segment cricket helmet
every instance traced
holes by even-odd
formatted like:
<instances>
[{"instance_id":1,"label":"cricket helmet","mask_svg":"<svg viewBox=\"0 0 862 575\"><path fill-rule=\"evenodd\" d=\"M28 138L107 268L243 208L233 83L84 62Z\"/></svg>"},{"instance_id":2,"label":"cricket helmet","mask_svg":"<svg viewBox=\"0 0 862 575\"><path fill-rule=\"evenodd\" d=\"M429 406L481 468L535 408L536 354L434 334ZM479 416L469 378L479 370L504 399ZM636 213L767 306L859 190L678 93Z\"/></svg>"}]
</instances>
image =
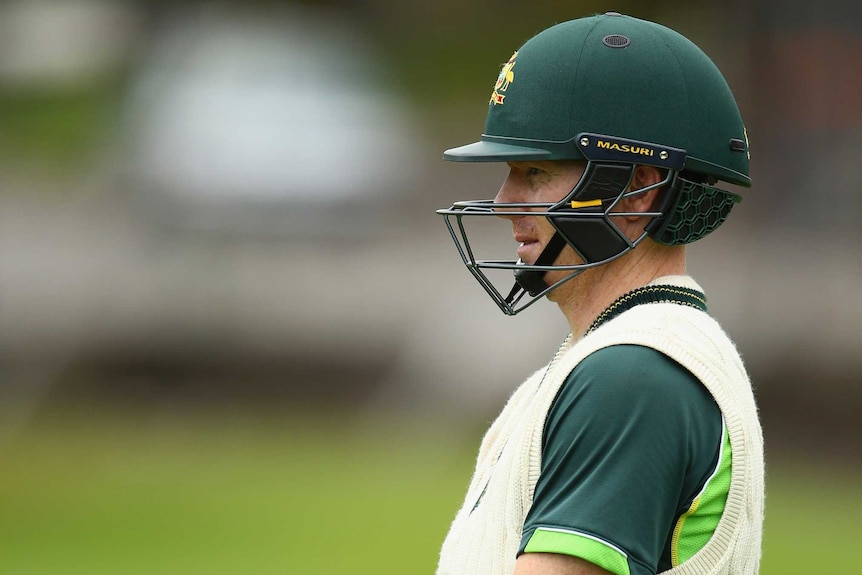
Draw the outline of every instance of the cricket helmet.
<instances>
[{"instance_id":1,"label":"cricket helmet","mask_svg":"<svg viewBox=\"0 0 862 575\"><path fill-rule=\"evenodd\" d=\"M530 38L502 67L491 94L484 132L478 142L444 151L444 160L464 162L505 162L551 160L585 160L585 172L569 194L556 204L502 204L487 200L457 202L450 208L437 211L444 217L464 263L505 314L514 315L556 287L588 268L608 263L633 249L647 237L666 245L686 244L700 239L721 225L741 196L714 186L719 181L750 187L748 138L735 99L722 74L706 54L684 36L660 24L612 13L559 23ZM557 232L537 261L530 264L517 260L482 260L474 257L463 219L469 216L497 216L503 207L508 215L545 216ZM651 218L642 236L632 241L612 221L625 214L611 210L622 198L655 188L664 189L660 210L642 214ZM666 176L660 184L637 190L628 190L637 164L656 167ZM516 284L505 298L484 272L491 269L514 270ZM584 263L570 266L553 266L554 260L566 245L572 247ZM569 270L565 278L549 286L544 279L546 271Z\"/></svg>"}]
</instances>

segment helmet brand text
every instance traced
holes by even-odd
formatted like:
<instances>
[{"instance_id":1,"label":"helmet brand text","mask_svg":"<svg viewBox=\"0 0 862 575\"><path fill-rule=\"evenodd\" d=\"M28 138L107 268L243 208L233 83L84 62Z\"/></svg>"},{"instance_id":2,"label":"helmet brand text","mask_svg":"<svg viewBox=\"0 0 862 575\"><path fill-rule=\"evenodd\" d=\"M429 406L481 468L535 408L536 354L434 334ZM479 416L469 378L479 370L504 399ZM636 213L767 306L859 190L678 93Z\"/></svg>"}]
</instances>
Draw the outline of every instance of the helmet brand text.
<instances>
[{"instance_id":1,"label":"helmet brand text","mask_svg":"<svg viewBox=\"0 0 862 575\"><path fill-rule=\"evenodd\" d=\"M643 156L653 157L655 153L654 149L640 146L633 146L626 144L620 144L616 143L599 140L597 142L597 147L627 153Z\"/></svg>"}]
</instances>

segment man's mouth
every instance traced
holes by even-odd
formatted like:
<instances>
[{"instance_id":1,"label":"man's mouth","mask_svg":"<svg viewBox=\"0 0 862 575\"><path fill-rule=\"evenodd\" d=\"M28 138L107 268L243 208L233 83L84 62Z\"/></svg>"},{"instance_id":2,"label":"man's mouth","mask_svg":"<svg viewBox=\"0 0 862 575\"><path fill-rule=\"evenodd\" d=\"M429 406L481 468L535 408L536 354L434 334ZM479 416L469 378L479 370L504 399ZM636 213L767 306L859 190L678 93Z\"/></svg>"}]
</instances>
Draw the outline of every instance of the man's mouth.
<instances>
[{"instance_id":1,"label":"man's mouth","mask_svg":"<svg viewBox=\"0 0 862 575\"><path fill-rule=\"evenodd\" d=\"M537 240L527 240L525 241L521 241L519 246L517 249L517 254L522 262L527 263L531 263L536 260L541 252L541 246Z\"/></svg>"}]
</instances>

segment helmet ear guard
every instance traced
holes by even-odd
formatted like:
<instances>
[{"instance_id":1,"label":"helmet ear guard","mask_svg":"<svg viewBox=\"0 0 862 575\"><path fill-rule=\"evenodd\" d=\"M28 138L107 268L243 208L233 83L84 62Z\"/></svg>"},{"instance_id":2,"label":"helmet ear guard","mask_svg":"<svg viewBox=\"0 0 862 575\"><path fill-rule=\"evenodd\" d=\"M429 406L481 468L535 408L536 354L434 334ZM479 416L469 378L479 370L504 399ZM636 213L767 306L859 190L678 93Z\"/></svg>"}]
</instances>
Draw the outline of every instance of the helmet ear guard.
<instances>
[{"instance_id":1,"label":"helmet ear guard","mask_svg":"<svg viewBox=\"0 0 862 575\"><path fill-rule=\"evenodd\" d=\"M725 221L734 205L742 200L740 195L709 185L709 179L695 174L683 172L671 188L661 210L665 215L650 222L646 228L647 233L657 242L666 245L682 245L696 241L706 236L717 228ZM707 181L696 181L703 178Z\"/></svg>"}]
</instances>

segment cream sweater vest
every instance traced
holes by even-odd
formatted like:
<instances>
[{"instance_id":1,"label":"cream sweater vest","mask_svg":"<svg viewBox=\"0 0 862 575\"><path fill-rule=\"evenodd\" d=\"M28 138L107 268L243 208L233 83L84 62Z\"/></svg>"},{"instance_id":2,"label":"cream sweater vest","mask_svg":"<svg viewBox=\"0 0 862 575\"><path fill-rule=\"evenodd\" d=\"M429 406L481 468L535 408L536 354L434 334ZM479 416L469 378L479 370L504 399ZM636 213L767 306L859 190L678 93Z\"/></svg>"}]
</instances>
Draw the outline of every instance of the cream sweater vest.
<instances>
[{"instance_id":1,"label":"cream sweater vest","mask_svg":"<svg viewBox=\"0 0 862 575\"><path fill-rule=\"evenodd\" d=\"M711 540L689 560L665 573L673 575L755 575L759 569L764 500L764 467L762 435L750 382L735 347L715 321L702 311L673 303L652 303L637 306L607 322L570 347L563 347L548 366L532 375L513 395L484 438L480 448L476 470L463 505L456 516L441 551L437 575L507 575L512 573L521 539L523 522L530 507L541 464L541 443L546 415L560 387L577 364L594 351L615 344L634 344L651 347L669 356L693 373L713 395L726 421L732 450L732 478L725 510Z\"/></svg>"}]
</instances>

